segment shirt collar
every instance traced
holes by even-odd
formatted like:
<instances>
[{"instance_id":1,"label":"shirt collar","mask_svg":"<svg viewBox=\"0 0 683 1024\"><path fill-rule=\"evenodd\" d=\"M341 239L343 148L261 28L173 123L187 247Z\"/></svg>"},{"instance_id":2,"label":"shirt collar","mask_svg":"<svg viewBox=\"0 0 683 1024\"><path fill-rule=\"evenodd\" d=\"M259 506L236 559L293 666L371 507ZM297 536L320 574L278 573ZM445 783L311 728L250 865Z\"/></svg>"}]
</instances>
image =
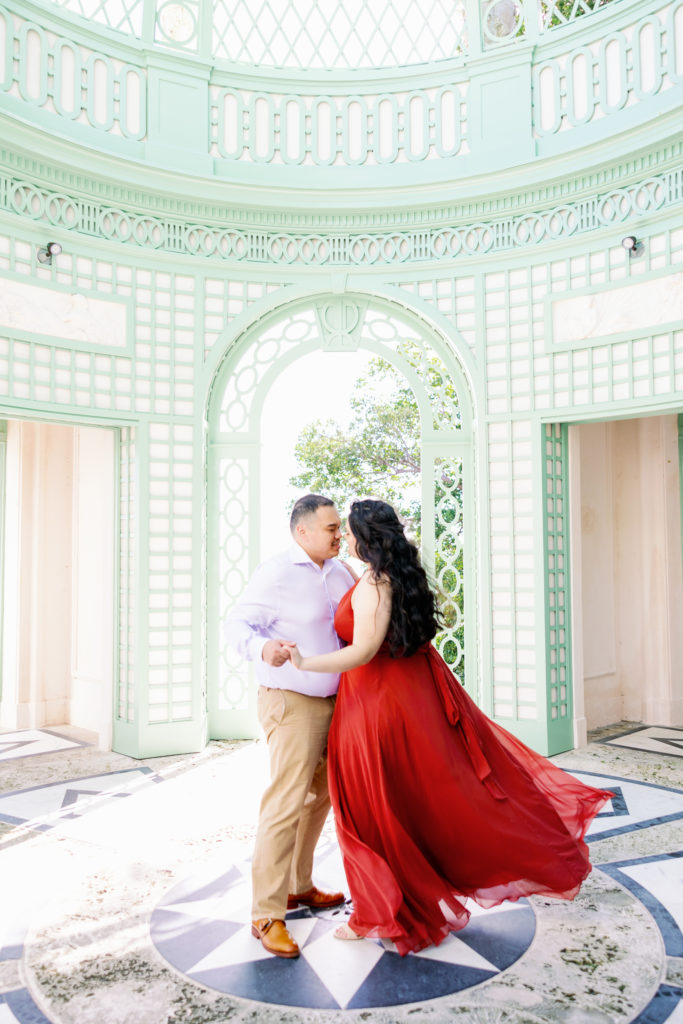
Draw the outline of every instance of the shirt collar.
<instances>
[{"instance_id":1,"label":"shirt collar","mask_svg":"<svg viewBox=\"0 0 683 1024\"><path fill-rule=\"evenodd\" d=\"M293 564L308 564L313 565L317 570L319 567L310 557L300 545L293 541L290 547L289 551ZM327 559L323 562L322 571L325 576L335 563L335 559Z\"/></svg>"}]
</instances>

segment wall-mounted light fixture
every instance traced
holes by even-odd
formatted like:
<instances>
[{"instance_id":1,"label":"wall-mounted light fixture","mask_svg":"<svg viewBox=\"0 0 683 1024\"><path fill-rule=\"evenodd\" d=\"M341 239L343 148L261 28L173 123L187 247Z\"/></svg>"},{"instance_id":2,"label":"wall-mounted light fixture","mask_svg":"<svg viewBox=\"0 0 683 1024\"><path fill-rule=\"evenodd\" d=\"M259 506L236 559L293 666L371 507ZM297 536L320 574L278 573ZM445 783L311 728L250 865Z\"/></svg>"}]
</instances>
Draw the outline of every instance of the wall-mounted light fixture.
<instances>
[{"instance_id":1,"label":"wall-mounted light fixture","mask_svg":"<svg viewBox=\"0 0 683 1024\"><path fill-rule=\"evenodd\" d=\"M62 251L62 244L55 242L49 242L46 247L39 249L37 255L38 261L43 264L51 265L53 256L59 255Z\"/></svg>"},{"instance_id":2,"label":"wall-mounted light fixture","mask_svg":"<svg viewBox=\"0 0 683 1024\"><path fill-rule=\"evenodd\" d=\"M623 238L621 242L622 247L628 251L630 259L631 258L641 255L644 250L644 244L635 237L631 235Z\"/></svg>"}]
</instances>

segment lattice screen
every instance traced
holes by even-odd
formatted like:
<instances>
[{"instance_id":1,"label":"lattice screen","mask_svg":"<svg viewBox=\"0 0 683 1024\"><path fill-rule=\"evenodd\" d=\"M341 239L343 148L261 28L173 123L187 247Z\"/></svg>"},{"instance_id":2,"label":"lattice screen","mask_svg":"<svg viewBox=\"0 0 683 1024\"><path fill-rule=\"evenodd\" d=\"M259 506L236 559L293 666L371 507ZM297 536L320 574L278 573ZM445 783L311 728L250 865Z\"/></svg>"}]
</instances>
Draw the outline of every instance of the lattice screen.
<instances>
[{"instance_id":1,"label":"lattice screen","mask_svg":"<svg viewBox=\"0 0 683 1024\"><path fill-rule=\"evenodd\" d=\"M449 58L467 52L466 3L434 0L419 5L415 0L383 0L373 3L363 0L330 0L326 5L310 0L196 0L51 0L55 5L114 30L141 37L145 8L153 8L155 19L155 40L165 46L198 50L200 26L208 5L213 30L212 53L219 59L269 66L344 70L417 64ZM526 20L537 21L539 30L555 29L596 12L605 4L617 0L575 0L570 6L564 0L488 1L482 5L482 24L485 38L495 41L513 42L517 36L525 37Z\"/></svg>"},{"instance_id":2,"label":"lattice screen","mask_svg":"<svg viewBox=\"0 0 683 1024\"><path fill-rule=\"evenodd\" d=\"M434 467L435 542L434 577L440 596L439 607L445 628L435 639L435 646L460 680L464 682L466 665L465 660L465 609L464 528L465 523L463 490L465 483L463 476L463 459L456 457L436 457ZM468 539L473 543L473 536Z\"/></svg>"},{"instance_id":3,"label":"lattice screen","mask_svg":"<svg viewBox=\"0 0 683 1024\"><path fill-rule=\"evenodd\" d=\"M249 458L223 457L218 461L218 509L210 511L218 516L218 556L223 573L219 585L218 622L223 623L229 610L245 589L249 576L249 527L251 508L249 497ZM249 707L248 675L240 658L230 647L221 642L219 660L219 679L212 684L218 689L211 702L221 712L236 710L246 712Z\"/></svg>"},{"instance_id":4,"label":"lattice screen","mask_svg":"<svg viewBox=\"0 0 683 1024\"><path fill-rule=\"evenodd\" d=\"M263 281L236 278L229 274L219 277L207 277L203 283L204 292L202 309L204 322L203 336L205 358L210 353L217 340L234 319L244 313L247 308L268 294L283 286L275 280Z\"/></svg>"},{"instance_id":5,"label":"lattice screen","mask_svg":"<svg viewBox=\"0 0 683 1024\"><path fill-rule=\"evenodd\" d=\"M144 0L51 0L55 5L94 22L105 25L109 28L140 37L142 30L142 22L144 10Z\"/></svg>"},{"instance_id":6,"label":"lattice screen","mask_svg":"<svg viewBox=\"0 0 683 1024\"><path fill-rule=\"evenodd\" d=\"M132 723L135 719L136 697L135 655L136 621L137 604L140 598L139 587L139 567L136 561L136 526L137 496L135 492L136 462L135 428L123 427L120 432L119 449L119 568L118 591L118 670L116 716L125 723Z\"/></svg>"},{"instance_id":7,"label":"lattice screen","mask_svg":"<svg viewBox=\"0 0 683 1024\"><path fill-rule=\"evenodd\" d=\"M547 596L547 650L548 712L550 730L564 723L568 733L567 739L571 738L571 654L569 620L570 610L568 538L569 534L569 512L567 488L567 427L559 424L549 424L544 427L544 505L545 561Z\"/></svg>"},{"instance_id":8,"label":"lattice screen","mask_svg":"<svg viewBox=\"0 0 683 1024\"><path fill-rule=\"evenodd\" d=\"M486 305L487 408L490 415L516 415L550 410L602 409L621 401L651 401L680 390L683 383L683 331L669 325L657 332L612 339L589 339L571 346L554 344L548 328L548 303L572 290L636 282L653 268L667 261L683 263L681 231L668 238L664 235L653 238L644 257L630 266L622 251L604 250L516 270L485 275Z\"/></svg>"},{"instance_id":9,"label":"lattice screen","mask_svg":"<svg viewBox=\"0 0 683 1024\"><path fill-rule=\"evenodd\" d=\"M195 360L195 279L189 276L155 272L139 269L135 277L136 322L135 363L135 407L138 411L163 415L190 416L193 411Z\"/></svg>"},{"instance_id":10,"label":"lattice screen","mask_svg":"<svg viewBox=\"0 0 683 1024\"><path fill-rule=\"evenodd\" d=\"M490 424L488 431L488 455L489 477L493 679L492 709L496 717L535 720L537 699L536 686L535 593L532 425L527 419L511 423L499 422Z\"/></svg>"},{"instance_id":11,"label":"lattice screen","mask_svg":"<svg viewBox=\"0 0 683 1024\"><path fill-rule=\"evenodd\" d=\"M415 282L397 281L398 286L426 302L449 320L472 350L477 345L476 322L476 281L474 277L466 275L456 277L440 276L436 279L428 279Z\"/></svg>"},{"instance_id":12,"label":"lattice screen","mask_svg":"<svg viewBox=\"0 0 683 1024\"><path fill-rule=\"evenodd\" d=\"M451 58L466 51L465 4L456 0L425 0L420 4L407 0L332 0L325 4L311 0L214 0L214 56L231 62L304 69L356 70L360 68L395 67Z\"/></svg>"},{"instance_id":13,"label":"lattice screen","mask_svg":"<svg viewBox=\"0 0 683 1024\"><path fill-rule=\"evenodd\" d=\"M192 656L193 636L193 474L194 460L193 429L191 425L152 423L149 432L149 630L148 637L149 659L149 723L184 721L192 717L193 703Z\"/></svg>"}]
</instances>

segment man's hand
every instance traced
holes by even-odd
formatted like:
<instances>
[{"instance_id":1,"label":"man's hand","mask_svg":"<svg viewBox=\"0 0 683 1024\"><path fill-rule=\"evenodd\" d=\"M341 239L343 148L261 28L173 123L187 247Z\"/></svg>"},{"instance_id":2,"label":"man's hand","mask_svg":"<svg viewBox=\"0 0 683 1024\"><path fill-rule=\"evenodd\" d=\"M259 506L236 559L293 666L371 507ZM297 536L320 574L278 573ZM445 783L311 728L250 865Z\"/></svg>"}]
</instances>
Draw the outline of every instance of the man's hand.
<instances>
[{"instance_id":1,"label":"man's hand","mask_svg":"<svg viewBox=\"0 0 683 1024\"><path fill-rule=\"evenodd\" d=\"M280 640L272 639L266 642L263 647L261 656L263 661L274 667L280 667L290 659L290 648Z\"/></svg>"}]
</instances>

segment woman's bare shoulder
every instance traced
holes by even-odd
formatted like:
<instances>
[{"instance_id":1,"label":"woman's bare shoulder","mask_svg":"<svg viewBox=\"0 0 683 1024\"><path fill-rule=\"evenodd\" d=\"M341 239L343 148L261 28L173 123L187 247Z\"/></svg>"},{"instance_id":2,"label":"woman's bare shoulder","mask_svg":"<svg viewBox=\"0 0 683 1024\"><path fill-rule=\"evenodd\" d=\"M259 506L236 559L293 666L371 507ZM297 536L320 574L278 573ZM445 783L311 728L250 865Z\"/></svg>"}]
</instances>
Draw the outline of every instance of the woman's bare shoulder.
<instances>
[{"instance_id":1,"label":"woman's bare shoulder","mask_svg":"<svg viewBox=\"0 0 683 1024\"><path fill-rule=\"evenodd\" d=\"M354 596L374 593L380 597L391 596L391 585L390 580L387 574L383 573L378 577L375 577L372 572L366 571L361 577L355 589Z\"/></svg>"}]
</instances>

